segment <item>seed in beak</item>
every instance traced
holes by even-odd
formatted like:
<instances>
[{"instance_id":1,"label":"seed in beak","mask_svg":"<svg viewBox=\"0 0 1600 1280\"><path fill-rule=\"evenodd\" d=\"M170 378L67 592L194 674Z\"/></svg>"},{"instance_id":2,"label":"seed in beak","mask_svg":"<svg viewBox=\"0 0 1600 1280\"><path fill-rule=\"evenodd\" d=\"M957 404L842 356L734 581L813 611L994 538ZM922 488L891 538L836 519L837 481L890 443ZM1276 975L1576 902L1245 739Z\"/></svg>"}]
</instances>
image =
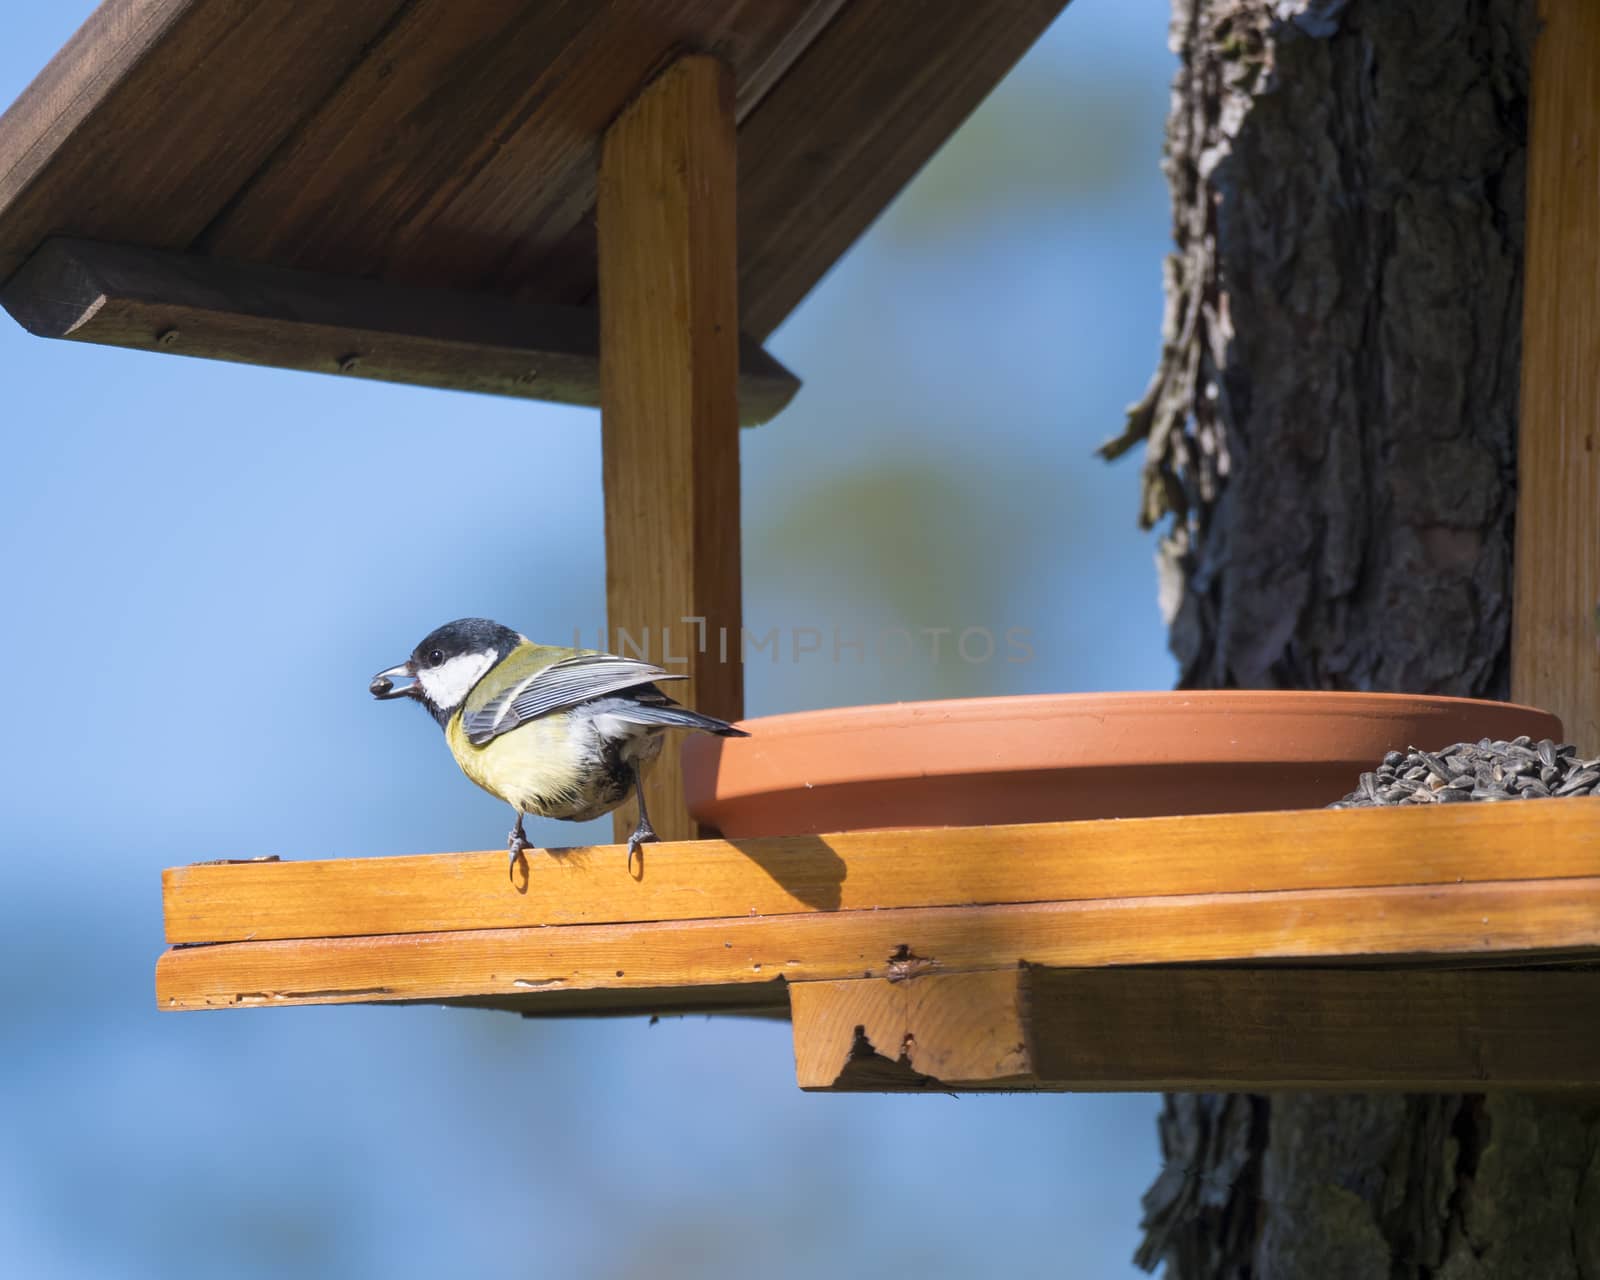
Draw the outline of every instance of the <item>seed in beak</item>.
<instances>
[{"instance_id":1,"label":"seed in beak","mask_svg":"<svg viewBox=\"0 0 1600 1280\"><path fill-rule=\"evenodd\" d=\"M378 676L373 679L369 687L369 692L376 697L383 697L393 690L393 683L387 676Z\"/></svg>"}]
</instances>

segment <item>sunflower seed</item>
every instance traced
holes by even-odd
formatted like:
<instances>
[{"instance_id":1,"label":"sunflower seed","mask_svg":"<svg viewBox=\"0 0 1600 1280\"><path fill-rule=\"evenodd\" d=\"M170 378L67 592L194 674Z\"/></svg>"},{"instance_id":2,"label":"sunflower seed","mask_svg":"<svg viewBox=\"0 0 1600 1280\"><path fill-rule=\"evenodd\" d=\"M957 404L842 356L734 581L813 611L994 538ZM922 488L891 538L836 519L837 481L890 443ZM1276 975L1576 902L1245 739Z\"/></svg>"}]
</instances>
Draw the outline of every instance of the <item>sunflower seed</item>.
<instances>
[{"instance_id":1,"label":"sunflower seed","mask_svg":"<svg viewBox=\"0 0 1600 1280\"><path fill-rule=\"evenodd\" d=\"M1426 768L1443 782L1448 782L1452 775L1441 760L1436 756L1424 751L1417 754Z\"/></svg>"},{"instance_id":2,"label":"sunflower seed","mask_svg":"<svg viewBox=\"0 0 1600 1280\"><path fill-rule=\"evenodd\" d=\"M1600 795L1600 756L1580 759L1577 747L1544 739L1535 744L1525 736L1509 741L1481 738L1476 743L1458 742L1434 752L1414 748L1388 751L1374 769L1359 775L1356 789L1334 804L1341 809L1412 804L1477 802Z\"/></svg>"}]
</instances>

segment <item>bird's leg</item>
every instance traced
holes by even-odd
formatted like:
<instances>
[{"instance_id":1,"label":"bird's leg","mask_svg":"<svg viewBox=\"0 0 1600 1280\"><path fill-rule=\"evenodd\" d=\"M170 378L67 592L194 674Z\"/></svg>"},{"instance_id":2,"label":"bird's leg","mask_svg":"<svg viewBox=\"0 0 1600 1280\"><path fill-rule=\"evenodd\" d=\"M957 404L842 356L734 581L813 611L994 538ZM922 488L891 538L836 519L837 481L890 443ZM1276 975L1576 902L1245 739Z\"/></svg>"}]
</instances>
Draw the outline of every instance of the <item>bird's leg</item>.
<instances>
[{"instance_id":1,"label":"bird's leg","mask_svg":"<svg viewBox=\"0 0 1600 1280\"><path fill-rule=\"evenodd\" d=\"M517 860L529 846L523 827L523 811L516 809L516 822L508 838L509 860L508 877L514 885L515 880L514 873Z\"/></svg>"},{"instance_id":2,"label":"bird's leg","mask_svg":"<svg viewBox=\"0 0 1600 1280\"><path fill-rule=\"evenodd\" d=\"M639 817L635 829L628 838L628 869L631 876L635 855L639 853L640 846L644 843L658 841L658 836L649 821L646 808L642 775L636 764L631 766L634 790L637 801Z\"/></svg>"}]
</instances>

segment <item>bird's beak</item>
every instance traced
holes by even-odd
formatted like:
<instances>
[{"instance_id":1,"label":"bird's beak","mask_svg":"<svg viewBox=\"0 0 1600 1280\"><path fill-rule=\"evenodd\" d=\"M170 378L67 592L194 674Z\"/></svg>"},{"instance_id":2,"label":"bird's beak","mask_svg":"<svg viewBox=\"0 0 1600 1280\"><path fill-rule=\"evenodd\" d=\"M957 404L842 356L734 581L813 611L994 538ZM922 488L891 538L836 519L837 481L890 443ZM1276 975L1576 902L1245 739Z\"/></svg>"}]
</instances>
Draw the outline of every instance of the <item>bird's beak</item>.
<instances>
[{"instance_id":1,"label":"bird's beak","mask_svg":"<svg viewBox=\"0 0 1600 1280\"><path fill-rule=\"evenodd\" d=\"M403 697L415 697L417 688L414 683L401 686L393 684L396 679L414 680L416 673L414 664L408 661L379 673L372 678L368 689L376 699L391 699Z\"/></svg>"}]
</instances>

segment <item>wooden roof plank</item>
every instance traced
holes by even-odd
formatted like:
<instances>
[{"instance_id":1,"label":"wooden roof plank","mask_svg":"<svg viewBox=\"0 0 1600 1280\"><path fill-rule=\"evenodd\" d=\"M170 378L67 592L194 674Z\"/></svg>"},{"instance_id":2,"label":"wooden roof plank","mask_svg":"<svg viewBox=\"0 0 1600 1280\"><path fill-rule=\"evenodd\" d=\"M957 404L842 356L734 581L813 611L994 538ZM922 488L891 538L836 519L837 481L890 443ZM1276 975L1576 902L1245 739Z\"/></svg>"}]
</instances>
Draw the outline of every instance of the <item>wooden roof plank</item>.
<instances>
[{"instance_id":1,"label":"wooden roof plank","mask_svg":"<svg viewBox=\"0 0 1600 1280\"><path fill-rule=\"evenodd\" d=\"M429 285L487 289L541 301L582 302L594 292L595 256L591 233L572 262L550 262L594 209L596 160L602 131L678 49L713 51L733 68L742 102L757 101L840 0L699 0L671 5L629 0L598 6L578 3L506 4L504 0L417 0L340 87L207 232L200 247L218 255Z\"/></svg>"},{"instance_id":2,"label":"wooden roof plank","mask_svg":"<svg viewBox=\"0 0 1600 1280\"><path fill-rule=\"evenodd\" d=\"M106 0L0 119L0 281L10 276L46 237L67 234L175 248L187 246L294 127L338 84L366 44L384 28L403 0L345 0L330 8L277 0Z\"/></svg>"},{"instance_id":3,"label":"wooden roof plank","mask_svg":"<svg viewBox=\"0 0 1600 1280\"><path fill-rule=\"evenodd\" d=\"M635 990L818 980L1012 968L1021 963L1068 967L1243 961L1404 959L1409 962L1522 954L1600 956L1600 878L1057 902L1023 905L850 911L635 924L476 930L376 937L241 942L171 948L156 963L158 1007L175 1009L517 997L544 991Z\"/></svg>"},{"instance_id":4,"label":"wooden roof plank","mask_svg":"<svg viewBox=\"0 0 1600 1280\"><path fill-rule=\"evenodd\" d=\"M575 66L590 49L592 5L506 3L502 0L416 0L338 88L241 192L227 212L209 228L198 247L217 256L270 262L345 275L381 275L402 283L463 286L458 259L468 253L495 255L496 247L478 243L427 244L426 233L442 205L471 180L521 124L545 130L554 153L529 162L524 172L526 201L542 202L572 160L557 147L586 136L586 130L564 124L564 102L552 92L565 82L571 92ZM615 75L595 75L589 84L596 89L614 82Z\"/></svg>"},{"instance_id":5,"label":"wooden roof plank","mask_svg":"<svg viewBox=\"0 0 1600 1280\"><path fill-rule=\"evenodd\" d=\"M600 404L599 316L592 308L527 304L495 295L415 288L164 251L69 240L51 240L0 291L0 303L33 334L127 348L590 406ZM776 416L798 390L798 380L758 345L745 339L740 346L739 419L748 426Z\"/></svg>"},{"instance_id":6,"label":"wooden roof plank","mask_svg":"<svg viewBox=\"0 0 1600 1280\"><path fill-rule=\"evenodd\" d=\"M734 74L735 120L741 123L785 73L840 6L842 0L705 0L665 7L642 1L653 22L672 21L675 39L660 55L658 67L685 51L706 52L726 63ZM596 172L592 152L568 172L561 218L550 223L549 234L526 235L514 220L503 223L502 238L511 251L495 268L500 277L513 283L518 297L557 302L591 301L597 294L595 199ZM505 203L502 193L515 193L518 184L513 155L498 157L458 199L447 215L477 218ZM602 130L646 86L650 73L638 79L601 124ZM561 222L568 224L566 234L553 234Z\"/></svg>"},{"instance_id":7,"label":"wooden roof plank","mask_svg":"<svg viewBox=\"0 0 1600 1280\"><path fill-rule=\"evenodd\" d=\"M507 885L505 851L355 859L193 865L164 873L165 936L174 943L347 936L945 906L1161 896L1600 876L1600 798L1436 808L1234 814L914 831L863 831L836 835L662 844L646 847L642 879L633 880L617 846L528 852L526 884Z\"/></svg>"},{"instance_id":8,"label":"wooden roof plank","mask_svg":"<svg viewBox=\"0 0 1600 1280\"><path fill-rule=\"evenodd\" d=\"M741 324L764 340L911 180L1065 8L1066 0L923 0L851 0L746 120L740 132L740 202Z\"/></svg>"},{"instance_id":9,"label":"wooden roof plank","mask_svg":"<svg viewBox=\"0 0 1600 1280\"><path fill-rule=\"evenodd\" d=\"M938 975L897 983L876 979L790 984L797 1072L801 1088L830 1091L969 1090L1448 1090L1592 1088L1600 1084L1600 970L1402 970L1164 967L1088 970L1026 968L1020 970Z\"/></svg>"}]
</instances>

